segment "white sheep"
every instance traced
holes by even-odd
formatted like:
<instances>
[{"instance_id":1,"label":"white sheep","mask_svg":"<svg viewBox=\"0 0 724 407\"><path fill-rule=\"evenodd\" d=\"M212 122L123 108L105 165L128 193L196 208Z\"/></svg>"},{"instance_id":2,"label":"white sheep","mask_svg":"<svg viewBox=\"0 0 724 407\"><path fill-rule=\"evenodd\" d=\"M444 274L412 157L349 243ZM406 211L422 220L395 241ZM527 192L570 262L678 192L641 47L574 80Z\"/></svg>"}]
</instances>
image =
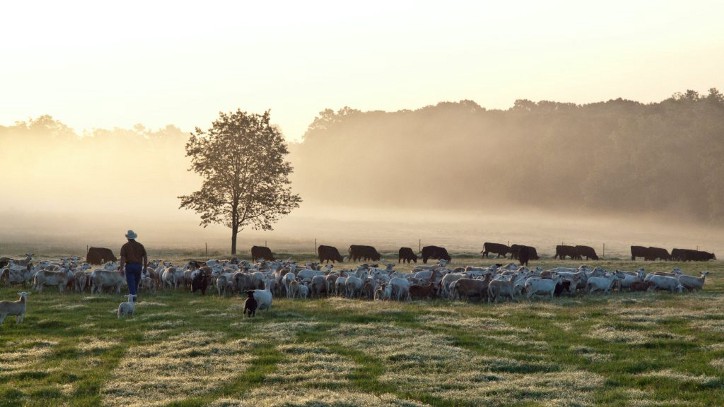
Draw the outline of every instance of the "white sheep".
<instances>
[{"instance_id":1,"label":"white sheep","mask_svg":"<svg viewBox=\"0 0 724 407\"><path fill-rule=\"evenodd\" d=\"M27 297L30 294L26 292L20 292L17 294L21 297L16 301L0 301L0 325L2 325L5 319L8 315L12 315L16 316L16 325L22 322L26 313L26 309Z\"/></svg>"},{"instance_id":2,"label":"white sheep","mask_svg":"<svg viewBox=\"0 0 724 407\"><path fill-rule=\"evenodd\" d=\"M123 316L133 316L135 309L135 305L133 299L134 295L128 294L128 300L119 304L117 311L117 317L120 318Z\"/></svg>"}]
</instances>

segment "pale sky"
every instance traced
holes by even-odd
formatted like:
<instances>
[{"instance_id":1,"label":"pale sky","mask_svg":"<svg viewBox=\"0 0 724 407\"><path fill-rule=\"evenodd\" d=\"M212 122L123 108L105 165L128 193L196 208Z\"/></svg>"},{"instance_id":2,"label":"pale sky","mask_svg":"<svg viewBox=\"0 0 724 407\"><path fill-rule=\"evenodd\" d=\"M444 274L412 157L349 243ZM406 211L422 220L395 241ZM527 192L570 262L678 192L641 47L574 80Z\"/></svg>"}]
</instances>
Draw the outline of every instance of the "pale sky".
<instances>
[{"instance_id":1,"label":"pale sky","mask_svg":"<svg viewBox=\"0 0 724 407\"><path fill-rule=\"evenodd\" d=\"M507 109L518 99L587 103L622 97L643 102L657 102L688 88L704 93L712 86L724 91L724 1L564 1L230 1L23 1L2 2L0 11L0 126L48 113L81 133L94 128L129 128L138 123L155 130L172 123L184 130L209 127L220 111L243 110L260 113L271 108L272 118L289 140L298 140L320 110L349 106L356 109L395 111L468 98L489 109Z\"/></svg>"}]
</instances>

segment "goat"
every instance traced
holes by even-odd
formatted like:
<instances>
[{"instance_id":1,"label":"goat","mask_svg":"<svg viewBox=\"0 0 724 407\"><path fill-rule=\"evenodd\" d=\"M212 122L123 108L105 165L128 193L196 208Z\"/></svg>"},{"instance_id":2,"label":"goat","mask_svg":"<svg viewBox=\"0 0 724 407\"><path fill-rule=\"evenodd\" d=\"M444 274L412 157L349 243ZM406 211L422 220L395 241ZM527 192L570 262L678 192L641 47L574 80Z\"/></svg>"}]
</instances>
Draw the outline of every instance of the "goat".
<instances>
[{"instance_id":1,"label":"goat","mask_svg":"<svg viewBox=\"0 0 724 407\"><path fill-rule=\"evenodd\" d=\"M658 275L650 274L646 276L645 282L650 282L653 284L648 290L667 290L673 293L676 292L683 293L683 286L676 277Z\"/></svg>"},{"instance_id":2,"label":"goat","mask_svg":"<svg viewBox=\"0 0 724 407\"><path fill-rule=\"evenodd\" d=\"M411 299L420 299L435 298L436 294L437 288L433 282L429 282L425 285L411 285L409 288L409 294Z\"/></svg>"},{"instance_id":3,"label":"goat","mask_svg":"<svg viewBox=\"0 0 724 407\"><path fill-rule=\"evenodd\" d=\"M698 290L702 289L705 282L705 278L710 273L707 271L701 272L701 277L697 277L686 275L682 275L684 274L678 276L678 280L683 287L691 291Z\"/></svg>"},{"instance_id":4,"label":"goat","mask_svg":"<svg viewBox=\"0 0 724 407\"><path fill-rule=\"evenodd\" d=\"M271 308L273 298L271 292L269 288L261 289L252 290L254 298L257 302L258 306L257 309L262 310Z\"/></svg>"},{"instance_id":5,"label":"goat","mask_svg":"<svg viewBox=\"0 0 724 407\"><path fill-rule=\"evenodd\" d=\"M510 297L511 301L515 301L514 294L515 296L515 276L513 275L510 280L493 280L489 282L488 289L488 303L492 302L497 303L498 298L505 297L503 296Z\"/></svg>"},{"instance_id":6,"label":"goat","mask_svg":"<svg viewBox=\"0 0 724 407\"><path fill-rule=\"evenodd\" d=\"M22 322L26 313L26 309L27 297L30 294L26 292L20 292L17 294L21 297L16 301L0 301L0 325L2 325L5 319L8 315L12 315L16 316L16 325Z\"/></svg>"},{"instance_id":7,"label":"goat","mask_svg":"<svg viewBox=\"0 0 724 407\"><path fill-rule=\"evenodd\" d=\"M555 287L561 280L560 276L553 272L554 276L552 279L545 279L537 277L531 277L525 280L524 286L526 290L527 294L527 298L530 300L533 295L539 294L544 295L548 295L552 300L554 297Z\"/></svg>"},{"instance_id":8,"label":"goat","mask_svg":"<svg viewBox=\"0 0 724 407\"><path fill-rule=\"evenodd\" d=\"M603 291L604 294L609 294L612 287L615 281L625 279L624 274L618 271L617 271L607 276L599 277L589 277L586 285L589 294L593 292L598 290Z\"/></svg>"}]
</instances>

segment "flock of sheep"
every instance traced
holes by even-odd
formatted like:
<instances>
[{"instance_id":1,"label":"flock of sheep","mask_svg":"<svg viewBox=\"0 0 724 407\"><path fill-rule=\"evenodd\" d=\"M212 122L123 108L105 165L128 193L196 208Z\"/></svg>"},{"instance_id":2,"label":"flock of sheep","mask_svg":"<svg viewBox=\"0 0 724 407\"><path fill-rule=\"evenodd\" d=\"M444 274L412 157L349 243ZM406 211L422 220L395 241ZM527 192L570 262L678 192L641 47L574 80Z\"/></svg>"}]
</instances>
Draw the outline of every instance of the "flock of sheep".
<instances>
[{"instance_id":1,"label":"flock of sheep","mask_svg":"<svg viewBox=\"0 0 724 407\"><path fill-rule=\"evenodd\" d=\"M683 274L677 267L670 273L646 273L643 268L633 271L609 271L599 267L557 267L546 270L509 264L478 267L450 268L444 259L437 264L416 266L409 272L399 272L391 262L385 266L363 264L354 268L336 271L332 264L322 267L320 263L308 263L302 266L292 261L231 261L209 260L205 262L191 261L179 266L168 262L152 261L144 272L139 287L139 294L155 293L159 290L183 290L205 294L208 289L214 289L219 296L247 294L260 310L270 308L274 297L298 298L303 299L330 296L375 300L408 300L440 298L452 300L472 300L494 302L504 299L515 301L521 298L546 297L600 292L607 294L614 290L645 291L664 290L672 292L702 290L708 271L697 277ZM55 287L61 292L69 290L94 294L109 292L120 294L127 284L116 262L109 262L95 269L77 257L32 263L30 254L25 260L11 260L1 269L0 280L5 285L29 285L37 292L42 292L45 287ZM18 301L0 301L0 325L7 315L16 315L18 324L23 319L28 292L21 292ZM118 316L133 314L133 302L130 298L119 306Z\"/></svg>"}]
</instances>

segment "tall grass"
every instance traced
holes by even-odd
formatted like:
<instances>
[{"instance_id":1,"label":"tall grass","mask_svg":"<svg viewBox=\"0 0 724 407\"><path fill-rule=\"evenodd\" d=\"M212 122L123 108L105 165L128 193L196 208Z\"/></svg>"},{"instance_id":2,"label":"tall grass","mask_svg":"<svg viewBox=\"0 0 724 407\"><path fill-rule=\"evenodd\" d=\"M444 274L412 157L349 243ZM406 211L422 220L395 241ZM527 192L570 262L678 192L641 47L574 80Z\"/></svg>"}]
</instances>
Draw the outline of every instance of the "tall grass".
<instances>
[{"instance_id":1,"label":"tall grass","mask_svg":"<svg viewBox=\"0 0 724 407\"><path fill-rule=\"evenodd\" d=\"M678 266L691 275L705 269L711 271L703 292L678 294L662 293L619 293L494 304L445 301L377 302L331 298L301 301L275 298L271 311L259 311L256 318L241 317L243 297L225 298L169 291L142 295L134 318L116 319L115 310L123 295L60 294L49 290L29 296L28 314L21 325L10 316L0 328L0 406L94 405L263 406L351 406L612 405L617 406L724 405L724 263L639 263L620 261L598 263L607 268L665 270ZM14 299L18 287L1 287L0 299ZM467 258L459 263L483 264L479 259ZM544 261L538 264L548 267L562 262Z\"/></svg>"}]
</instances>

